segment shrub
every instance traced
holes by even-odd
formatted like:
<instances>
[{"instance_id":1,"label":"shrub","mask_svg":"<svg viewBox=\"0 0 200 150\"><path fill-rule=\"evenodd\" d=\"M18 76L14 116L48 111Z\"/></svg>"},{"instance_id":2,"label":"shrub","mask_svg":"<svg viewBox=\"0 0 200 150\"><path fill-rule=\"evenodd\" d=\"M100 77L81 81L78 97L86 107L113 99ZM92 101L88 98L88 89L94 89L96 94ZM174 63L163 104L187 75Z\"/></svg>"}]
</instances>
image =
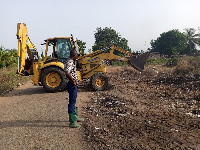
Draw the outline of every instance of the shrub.
<instances>
[{"instance_id":1,"label":"shrub","mask_svg":"<svg viewBox=\"0 0 200 150\"><path fill-rule=\"evenodd\" d=\"M193 72L194 68L191 64L192 63L188 63L190 62L186 59L183 59L179 61L174 71L174 74L183 76L192 72Z\"/></svg>"},{"instance_id":2,"label":"shrub","mask_svg":"<svg viewBox=\"0 0 200 150\"><path fill-rule=\"evenodd\" d=\"M16 57L18 57L17 52L17 50L15 49L12 50L6 49L2 47L0 47L0 68L1 68L9 66L14 63L17 63L18 58Z\"/></svg>"},{"instance_id":3,"label":"shrub","mask_svg":"<svg viewBox=\"0 0 200 150\"><path fill-rule=\"evenodd\" d=\"M199 56L197 57L188 57L188 61L191 65L192 67L193 65L194 71L193 69L193 73L195 73L195 74L200 72L200 57Z\"/></svg>"},{"instance_id":4,"label":"shrub","mask_svg":"<svg viewBox=\"0 0 200 150\"><path fill-rule=\"evenodd\" d=\"M14 68L18 66L18 64L16 63L11 63L13 64L9 65L9 67Z\"/></svg>"},{"instance_id":5,"label":"shrub","mask_svg":"<svg viewBox=\"0 0 200 150\"><path fill-rule=\"evenodd\" d=\"M18 74L16 74L17 68L18 67L10 66L9 67L5 67L0 69L0 94L1 94L15 87L20 83L23 83L31 79L30 77L32 76L22 76Z\"/></svg>"},{"instance_id":6,"label":"shrub","mask_svg":"<svg viewBox=\"0 0 200 150\"><path fill-rule=\"evenodd\" d=\"M168 58L167 58L159 58L155 59L147 59L146 63L149 64L157 65L155 64L160 65L166 64L169 60Z\"/></svg>"},{"instance_id":7,"label":"shrub","mask_svg":"<svg viewBox=\"0 0 200 150\"><path fill-rule=\"evenodd\" d=\"M6 65L5 61L0 61L0 68L2 68L6 66Z\"/></svg>"},{"instance_id":8,"label":"shrub","mask_svg":"<svg viewBox=\"0 0 200 150\"><path fill-rule=\"evenodd\" d=\"M179 58L175 58L175 57L167 60L169 61L165 64L168 66L173 67L171 66L176 66L178 64Z\"/></svg>"},{"instance_id":9,"label":"shrub","mask_svg":"<svg viewBox=\"0 0 200 150\"><path fill-rule=\"evenodd\" d=\"M116 61L112 61L112 65L117 66L124 66L128 65L128 63L123 61L115 60Z\"/></svg>"}]
</instances>

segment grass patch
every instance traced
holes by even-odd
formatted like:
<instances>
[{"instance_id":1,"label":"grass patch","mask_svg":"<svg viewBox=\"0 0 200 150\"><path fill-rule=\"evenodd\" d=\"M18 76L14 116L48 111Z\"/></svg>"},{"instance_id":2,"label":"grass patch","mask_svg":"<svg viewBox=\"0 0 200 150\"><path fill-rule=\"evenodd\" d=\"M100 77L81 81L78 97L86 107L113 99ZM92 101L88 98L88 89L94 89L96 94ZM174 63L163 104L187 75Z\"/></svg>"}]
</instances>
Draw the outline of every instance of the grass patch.
<instances>
[{"instance_id":1,"label":"grass patch","mask_svg":"<svg viewBox=\"0 0 200 150\"><path fill-rule=\"evenodd\" d=\"M172 58L163 58L151 59L147 59L146 63L148 64L157 65L163 65L172 66L176 66L178 62L180 59L181 58L177 58L176 57Z\"/></svg>"},{"instance_id":2,"label":"grass patch","mask_svg":"<svg viewBox=\"0 0 200 150\"><path fill-rule=\"evenodd\" d=\"M129 64L127 62L121 61L113 61L112 64L114 66L127 66Z\"/></svg>"},{"instance_id":3,"label":"grass patch","mask_svg":"<svg viewBox=\"0 0 200 150\"><path fill-rule=\"evenodd\" d=\"M147 59L146 63L149 64L156 65L160 65L167 64L167 62L171 59L167 58L159 58L155 59Z\"/></svg>"},{"instance_id":4,"label":"grass patch","mask_svg":"<svg viewBox=\"0 0 200 150\"><path fill-rule=\"evenodd\" d=\"M15 87L19 85L19 83L21 84L26 82L31 79L30 76L22 76L18 74L16 74L17 70L17 67L14 65L11 66L3 68L0 69L0 95L8 91L13 89Z\"/></svg>"}]
</instances>

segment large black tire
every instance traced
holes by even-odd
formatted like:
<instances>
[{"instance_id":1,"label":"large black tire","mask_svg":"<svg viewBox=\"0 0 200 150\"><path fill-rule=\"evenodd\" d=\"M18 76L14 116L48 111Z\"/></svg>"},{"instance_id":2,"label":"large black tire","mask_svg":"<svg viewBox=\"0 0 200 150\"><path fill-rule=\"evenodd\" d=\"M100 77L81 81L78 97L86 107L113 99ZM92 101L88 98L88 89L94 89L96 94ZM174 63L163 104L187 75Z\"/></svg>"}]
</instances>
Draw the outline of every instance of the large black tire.
<instances>
[{"instance_id":1,"label":"large black tire","mask_svg":"<svg viewBox=\"0 0 200 150\"><path fill-rule=\"evenodd\" d=\"M92 87L95 91L101 91L106 89L108 85L108 78L104 73L98 72L93 75L92 76L90 79L90 83Z\"/></svg>"},{"instance_id":2,"label":"large black tire","mask_svg":"<svg viewBox=\"0 0 200 150\"><path fill-rule=\"evenodd\" d=\"M48 92L52 92L50 93L57 92L63 90L63 87L65 87L65 78L66 78L63 70L57 67L47 67L49 68L45 68L42 72L41 77L41 81L43 88Z\"/></svg>"}]
</instances>

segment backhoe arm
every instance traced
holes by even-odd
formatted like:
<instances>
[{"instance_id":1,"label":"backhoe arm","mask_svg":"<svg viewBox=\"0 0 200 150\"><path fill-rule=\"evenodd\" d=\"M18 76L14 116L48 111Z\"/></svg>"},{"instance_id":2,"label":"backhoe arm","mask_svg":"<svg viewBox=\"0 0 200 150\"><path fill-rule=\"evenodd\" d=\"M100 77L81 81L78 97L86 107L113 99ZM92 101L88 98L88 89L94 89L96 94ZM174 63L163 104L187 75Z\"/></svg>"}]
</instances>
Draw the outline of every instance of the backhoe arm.
<instances>
[{"instance_id":1,"label":"backhoe arm","mask_svg":"<svg viewBox=\"0 0 200 150\"><path fill-rule=\"evenodd\" d=\"M108 49L98 50L96 51L87 55L85 55L79 58L79 62L83 64L90 63L94 63L101 60L120 60L128 62L131 66L140 71L143 71L146 60L149 56L149 52L147 52L137 57L136 58L133 54L122 49L113 45L111 45L109 49L107 48ZM120 52L126 55L126 57L117 55L116 52L116 51ZM83 59L86 58L89 57L88 59ZM109 50L109 53L108 51Z\"/></svg>"},{"instance_id":2,"label":"backhoe arm","mask_svg":"<svg viewBox=\"0 0 200 150\"><path fill-rule=\"evenodd\" d=\"M120 60L127 61L129 60L125 57L116 55L115 53L114 55L114 51L116 50L122 53L127 55L128 56L134 56L134 55L124 50L113 45L112 44L109 48L101 49L103 50L98 50L94 52L80 57L79 60L84 60L80 62L84 64L89 62L93 63L100 60ZM88 60L87 59L83 59L83 58L87 58L88 57L92 58ZM109 49L109 53L108 51Z\"/></svg>"},{"instance_id":3,"label":"backhoe arm","mask_svg":"<svg viewBox=\"0 0 200 150\"><path fill-rule=\"evenodd\" d=\"M41 59L38 56L37 50L36 49L34 45L31 41L29 37L28 36L28 31L26 25L27 24L22 23L18 23L17 26L17 34L16 34L18 41L18 73L23 74L24 74L24 71L26 68L25 69L26 65L26 55L28 52L29 60L31 64L34 60L35 59ZM36 58L33 57L38 57ZM29 65L31 65L30 63Z\"/></svg>"}]
</instances>

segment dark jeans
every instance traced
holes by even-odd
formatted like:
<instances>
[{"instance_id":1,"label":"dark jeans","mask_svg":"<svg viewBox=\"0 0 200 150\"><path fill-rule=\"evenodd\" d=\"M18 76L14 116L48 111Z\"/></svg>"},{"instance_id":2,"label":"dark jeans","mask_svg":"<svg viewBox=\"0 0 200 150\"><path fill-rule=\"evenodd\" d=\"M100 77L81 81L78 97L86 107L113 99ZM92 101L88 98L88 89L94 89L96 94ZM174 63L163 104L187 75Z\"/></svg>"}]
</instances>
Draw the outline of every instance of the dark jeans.
<instances>
[{"instance_id":1,"label":"dark jeans","mask_svg":"<svg viewBox=\"0 0 200 150\"><path fill-rule=\"evenodd\" d=\"M78 88L76 84L76 87L73 83L69 82L66 84L66 88L69 94L69 100L68 109L68 113L70 113L74 112L74 110L76 107L76 102L77 94L77 90Z\"/></svg>"}]
</instances>

